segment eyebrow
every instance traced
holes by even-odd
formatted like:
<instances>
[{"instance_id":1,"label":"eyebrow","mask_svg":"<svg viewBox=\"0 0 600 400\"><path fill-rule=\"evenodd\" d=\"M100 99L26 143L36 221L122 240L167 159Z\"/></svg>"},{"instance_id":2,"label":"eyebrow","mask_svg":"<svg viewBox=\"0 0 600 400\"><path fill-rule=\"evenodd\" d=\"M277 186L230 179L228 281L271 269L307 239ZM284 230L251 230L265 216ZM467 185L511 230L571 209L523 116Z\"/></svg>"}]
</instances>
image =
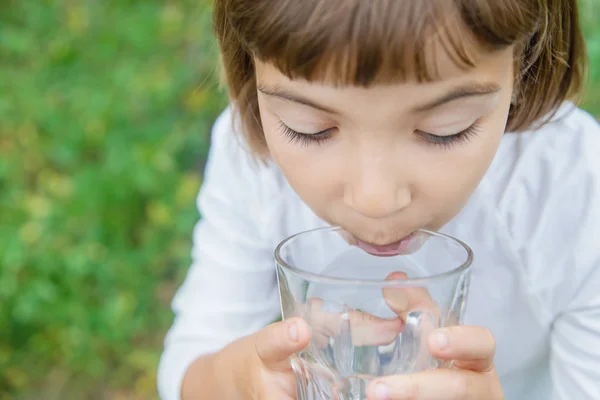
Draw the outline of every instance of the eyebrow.
<instances>
[{"instance_id":1,"label":"eyebrow","mask_svg":"<svg viewBox=\"0 0 600 400\"><path fill-rule=\"evenodd\" d=\"M502 89L500 85L494 82L487 82L483 83L477 82L473 82L453 88L447 93L441 97L426 104L418 106L413 109L413 112L422 112L429 111L436 108L453 101L464 98L469 97L490 95L491 94L496 93Z\"/></svg>"},{"instance_id":2,"label":"eyebrow","mask_svg":"<svg viewBox=\"0 0 600 400\"><path fill-rule=\"evenodd\" d=\"M340 112L332 108L324 106L303 97L299 95L288 92L275 86L271 87L267 87L258 83L257 89L264 94L268 96L275 97L285 101L293 102L311 107L312 108L326 112L332 114L340 114Z\"/></svg>"},{"instance_id":3,"label":"eyebrow","mask_svg":"<svg viewBox=\"0 0 600 400\"><path fill-rule=\"evenodd\" d=\"M477 82L473 82L453 88L444 95L437 99L423 105L417 106L411 110L414 112L422 112L429 111L448 103L463 98L477 96L483 96L495 93L503 89L500 85L494 82L487 82L483 83ZM332 114L340 114L340 112L332 108L325 106L296 94L277 87L278 86L268 87L258 83L257 89L265 95L278 98L282 100L300 104Z\"/></svg>"}]
</instances>

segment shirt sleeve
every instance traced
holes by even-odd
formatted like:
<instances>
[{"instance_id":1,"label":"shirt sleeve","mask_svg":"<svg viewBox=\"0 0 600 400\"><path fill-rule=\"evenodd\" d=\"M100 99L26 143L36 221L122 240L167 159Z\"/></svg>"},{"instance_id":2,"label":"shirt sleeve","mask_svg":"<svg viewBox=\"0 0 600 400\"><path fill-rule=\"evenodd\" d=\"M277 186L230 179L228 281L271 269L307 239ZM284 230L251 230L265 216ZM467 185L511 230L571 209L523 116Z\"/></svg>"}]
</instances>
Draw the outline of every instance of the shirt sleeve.
<instances>
[{"instance_id":1,"label":"shirt sleeve","mask_svg":"<svg viewBox=\"0 0 600 400\"><path fill-rule=\"evenodd\" d=\"M549 362L551 393L550 400L600 400L600 127L594 119L582 110L575 109L565 117L547 125L541 130L516 139L522 142L517 148L522 154L514 168L513 177L503 200L503 212L513 241L522 261L524 287L541 325L548 328Z\"/></svg>"},{"instance_id":2,"label":"shirt sleeve","mask_svg":"<svg viewBox=\"0 0 600 400\"><path fill-rule=\"evenodd\" d=\"M578 161L581 165L579 178L564 185L561 198L564 208L571 209L570 218L561 221L565 226L570 225L574 229L557 229L553 234L558 237L569 231L569 237L563 237L562 242L568 245L563 248L563 257L557 256L556 260L561 260L563 268L562 283L555 286L554 297L557 301L551 335L551 371L553 386L553 400L591 400L600 399L600 157L600 130L594 121L588 125L590 131L585 146L579 148ZM560 239L555 243L560 246Z\"/></svg>"},{"instance_id":3,"label":"shirt sleeve","mask_svg":"<svg viewBox=\"0 0 600 400\"><path fill-rule=\"evenodd\" d=\"M600 192L600 179L594 181L587 200L587 210L579 221L573 221L580 225L578 244L569 258L573 269L582 267L581 280L566 281L564 287L565 292L573 291L572 296L566 308L561 310L555 317L551 336L551 367L554 392L553 400L566 400L570 399L587 400L600 399ZM581 184L592 184L588 181ZM556 297L562 297L559 292ZM557 286L558 293L561 287Z\"/></svg>"},{"instance_id":4,"label":"shirt sleeve","mask_svg":"<svg viewBox=\"0 0 600 400\"><path fill-rule=\"evenodd\" d=\"M175 295L172 305L175 315L174 322L166 337L158 371L158 390L162 400L179 400L182 381L187 368L199 356L215 352L239 338L255 332L276 319L280 313L275 271L269 241L264 240L260 222L264 208L264 199L260 189L259 167L241 147L233 134L230 111L226 111L219 117L213 129L210 150L205 173L205 179L198 197L198 206L201 217L193 232L192 264L184 282Z\"/></svg>"},{"instance_id":5,"label":"shirt sleeve","mask_svg":"<svg viewBox=\"0 0 600 400\"><path fill-rule=\"evenodd\" d=\"M559 400L578 399L583 400L591 400L600 399L600 272L600 268L596 267L585 286L572 307L561 315L555 320L551 343L552 351L551 366L553 385L553 400Z\"/></svg>"}]
</instances>

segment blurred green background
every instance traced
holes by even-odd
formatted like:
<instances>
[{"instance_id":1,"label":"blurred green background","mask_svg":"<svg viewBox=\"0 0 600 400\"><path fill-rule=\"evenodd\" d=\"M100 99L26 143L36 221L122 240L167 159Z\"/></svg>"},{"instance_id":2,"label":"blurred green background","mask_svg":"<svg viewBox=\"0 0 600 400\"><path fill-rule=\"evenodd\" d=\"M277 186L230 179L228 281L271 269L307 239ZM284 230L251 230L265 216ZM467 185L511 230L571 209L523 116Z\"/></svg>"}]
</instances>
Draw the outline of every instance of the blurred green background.
<instances>
[{"instance_id":1,"label":"blurred green background","mask_svg":"<svg viewBox=\"0 0 600 400\"><path fill-rule=\"evenodd\" d=\"M207 151L209 126L226 103L224 93L218 89L216 67L217 55L211 31L209 0L103 0L37 1L5 0L0 11L0 399L156 399L155 374L165 332L172 321L169 301L188 268L192 226L196 221L195 198L202 181L202 165ZM591 79L584 106L600 117L600 28L598 22L600 0L585 3L584 22L592 62Z\"/></svg>"}]
</instances>

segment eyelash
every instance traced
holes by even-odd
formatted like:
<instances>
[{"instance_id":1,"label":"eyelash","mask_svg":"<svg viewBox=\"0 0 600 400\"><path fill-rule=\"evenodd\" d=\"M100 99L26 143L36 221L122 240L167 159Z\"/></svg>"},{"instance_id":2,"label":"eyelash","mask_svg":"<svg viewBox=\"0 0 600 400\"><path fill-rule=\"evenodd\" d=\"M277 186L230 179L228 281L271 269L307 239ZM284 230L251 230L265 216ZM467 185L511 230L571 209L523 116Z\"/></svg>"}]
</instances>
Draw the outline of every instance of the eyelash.
<instances>
[{"instance_id":1,"label":"eyelash","mask_svg":"<svg viewBox=\"0 0 600 400\"><path fill-rule=\"evenodd\" d=\"M455 134L443 136L434 135L423 131L417 131L418 135L424 140L430 144L448 149L466 142L479 133L479 121L476 121L469 127ZM315 144L322 145L325 141L331 137L332 132L331 128L326 130L312 134L308 134L296 131L287 126L280 119L279 127L282 134L288 139L289 143L297 144L305 147L311 144Z\"/></svg>"},{"instance_id":2,"label":"eyelash","mask_svg":"<svg viewBox=\"0 0 600 400\"><path fill-rule=\"evenodd\" d=\"M459 145L468 142L472 138L478 135L480 127L479 121L475 121L472 125L465 129L457 133L450 135L443 136L439 136L427 133L428 132L417 131L419 135L426 141L431 144L435 146L441 147L445 149L449 149Z\"/></svg>"},{"instance_id":3,"label":"eyelash","mask_svg":"<svg viewBox=\"0 0 600 400\"><path fill-rule=\"evenodd\" d=\"M286 125L280 120L279 123L279 127L282 134L288 139L289 143L301 145L303 148L311 144L315 144L322 145L325 141L331 137L331 129L326 130L312 134L308 134L295 131Z\"/></svg>"}]
</instances>

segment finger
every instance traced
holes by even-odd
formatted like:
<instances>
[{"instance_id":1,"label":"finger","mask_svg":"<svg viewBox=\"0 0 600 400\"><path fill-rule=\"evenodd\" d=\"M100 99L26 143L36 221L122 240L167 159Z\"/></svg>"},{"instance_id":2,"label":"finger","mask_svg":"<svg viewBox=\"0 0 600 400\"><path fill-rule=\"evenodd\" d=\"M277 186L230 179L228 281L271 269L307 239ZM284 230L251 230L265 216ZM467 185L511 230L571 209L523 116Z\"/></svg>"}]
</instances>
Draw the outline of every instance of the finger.
<instances>
[{"instance_id":1,"label":"finger","mask_svg":"<svg viewBox=\"0 0 600 400\"><path fill-rule=\"evenodd\" d=\"M278 322L270 325L260 331L256 335L255 348L258 356L266 367L275 371L286 371L290 369L290 365L288 360L290 356L306 347L310 339L310 331L306 322L300 318L293 318L288 320Z\"/></svg>"},{"instance_id":2,"label":"finger","mask_svg":"<svg viewBox=\"0 0 600 400\"><path fill-rule=\"evenodd\" d=\"M378 379L370 383L367 392L369 400L399 400L404 399L419 400L459 399L464 400L498 400L503 399L502 389L497 376L494 372L483 374L470 371L462 371L445 369L432 370L410 375L396 375Z\"/></svg>"},{"instance_id":3,"label":"finger","mask_svg":"<svg viewBox=\"0 0 600 400\"><path fill-rule=\"evenodd\" d=\"M404 321L400 318L388 319L380 318L368 313L353 310L349 314L349 318L352 331L352 337L353 345L358 346L373 346L388 345L397 338L404 326Z\"/></svg>"},{"instance_id":4,"label":"finger","mask_svg":"<svg viewBox=\"0 0 600 400\"><path fill-rule=\"evenodd\" d=\"M485 372L490 371L493 367L493 361L496 349L495 341L491 332L483 327L475 326L454 326L434 331L429 337L429 349L434 357L446 360L455 360L455 367L463 369L467 369L480 372Z\"/></svg>"},{"instance_id":5,"label":"finger","mask_svg":"<svg viewBox=\"0 0 600 400\"><path fill-rule=\"evenodd\" d=\"M372 345L386 345L392 342L402 330L403 326L403 322L400 318L390 319L380 318L368 313L354 310L350 310L347 312L331 312L323 310L323 300L319 299L310 299L310 315L309 319L315 342L321 347L328 344L330 338L336 339L339 335L344 326L349 326L353 345L357 346Z\"/></svg>"},{"instance_id":6,"label":"finger","mask_svg":"<svg viewBox=\"0 0 600 400\"><path fill-rule=\"evenodd\" d=\"M353 311L346 314L324 312L310 322L313 327L313 336L316 343L321 347L326 346L329 342L330 338L338 338L344 324L348 324L350 328L351 339L354 346L375 345L386 345L391 343L399 334L402 330L404 325L403 321L399 318L389 320L376 317L370 314L356 311Z\"/></svg>"},{"instance_id":7,"label":"finger","mask_svg":"<svg viewBox=\"0 0 600 400\"><path fill-rule=\"evenodd\" d=\"M432 314L437 322L440 315L439 309L427 289L420 287L401 287L397 288L387 288L383 289L383 295L386 302L391 309L405 321L410 312L417 311L428 312ZM397 271L390 274L385 280L405 280L409 278L406 273Z\"/></svg>"}]
</instances>

